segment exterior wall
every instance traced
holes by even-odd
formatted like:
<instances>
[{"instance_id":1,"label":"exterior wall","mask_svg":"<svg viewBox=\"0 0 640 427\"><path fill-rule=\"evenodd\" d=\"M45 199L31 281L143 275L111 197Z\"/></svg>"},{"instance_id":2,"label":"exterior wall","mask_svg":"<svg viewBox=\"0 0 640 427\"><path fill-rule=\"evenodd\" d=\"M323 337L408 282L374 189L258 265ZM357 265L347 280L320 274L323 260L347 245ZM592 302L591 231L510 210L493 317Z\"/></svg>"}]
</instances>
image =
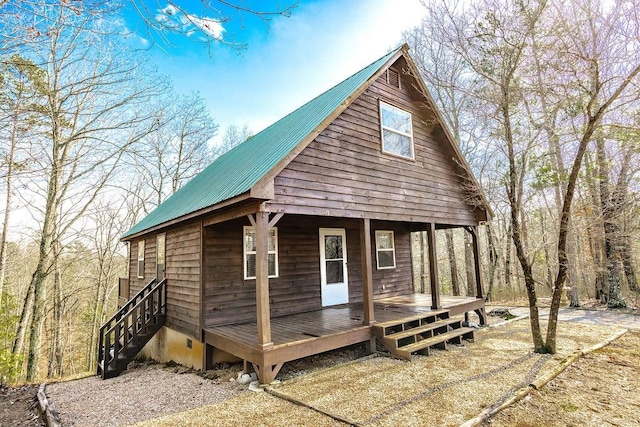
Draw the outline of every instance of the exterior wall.
<instances>
[{"instance_id":1,"label":"exterior wall","mask_svg":"<svg viewBox=\"0 0 640 427\"><path fill-rule=\"evenodd\" d=\"M268 204L273 211L342 217L367 217L374 219L413 222L432 222L461 225L473 225L478 223L476 214L466 202L460 179L456 174L451 150L446 143L440 143L436 135L441 133L439 126L432 126L434 118L428 116L423 102L412 95L411 83L404 75L402 90L388 85L382 76L361 95L275 178L275 200ZM379 111L379 99L412 113L415 160L382 153Z\"/></svg>"},{"instance_id":2,"label":"exterior wall","mask_svg":"<svg viewBox=\"0 0 640 427\"><path fill-rule=\"evenodd\" d=\"M319 228L346 228L349 293L350 302L362 302L362 283L359 220L286 215L277 224L278 238L279 277L269 279L271 316L275 317L317 309L321 309ZM244 225L249 225L249 221L244 218L205 228L204 307L204 327L255 320L255 280L243 280L243 259L242 236ZM396 269L377 270L374 263L374 291L376 296L391 296L413 293L410 247L410 232L400 223L372 222L372 256L375 261L375 230L393 230L396 248Z\"/></svg>"},{"instance_id":3,"label":"exterior wall","mask_svg":"<svg viewBox=\"0 0 640 427\"><path fill-rule=\"evenodd\" d=\"M165 275L167 279L167 326L193 337L200 337L199 311L200 301L200 257L201 250L200 221L195 221L177 228L166 230L165 235ZM137 243L140 239L133 240L131 244L130 265L130 298L152 279L156 277L156 240L159 233L154 233L145 236L145 261L143 278L137 278Z\"/></svg>"},{"instance_id":4,"label":"exterior wall","mask_svg":"<svg viewBox=\"0 0 640 427\"><path fill-rule=\"evenodd\" d=\"M204 344L197 340L187 335L165 326L146 344L137 357L145 359L152 359L162 363L173 361L182 365L196 369L203 369L203 358ZM191 341L191 348L188 347L188 341Z\"/></svg>"}]
</instances>

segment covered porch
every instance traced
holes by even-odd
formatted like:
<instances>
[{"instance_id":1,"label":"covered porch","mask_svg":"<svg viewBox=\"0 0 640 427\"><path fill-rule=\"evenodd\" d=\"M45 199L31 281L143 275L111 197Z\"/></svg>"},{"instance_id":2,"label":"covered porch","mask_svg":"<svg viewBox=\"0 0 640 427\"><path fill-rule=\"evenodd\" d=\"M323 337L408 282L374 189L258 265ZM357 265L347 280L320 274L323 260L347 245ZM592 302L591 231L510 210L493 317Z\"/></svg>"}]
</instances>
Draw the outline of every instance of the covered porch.
<instances>
[{"instance_id":1,"label":"covered porch","mask_svg":"<svg viewBox=\"0 0 640 427\"><path fill-rule=\"evenodd\" d=\"M480 321L484 323L484 299L474 297L440 296L441 307L435 310L431 306L433 299L430 294L411 294L374 300L373 315L374 321L368 325L364 323L365 311L362 303L345 304L271 319L271 345L266 348L258 342L259 330L257 321L213 327L204 330L205 345L233 355L253 365L262 383L272 382L284 363L301 358L350 345L365 342L375 350L375 325L390 324L420 317L424 315L446 313L446 317L465 316L474 311L478 314ZM204 365L208 368L215 362L215 351L207 351L208 359Z\"/></svg>"}]
</instances>

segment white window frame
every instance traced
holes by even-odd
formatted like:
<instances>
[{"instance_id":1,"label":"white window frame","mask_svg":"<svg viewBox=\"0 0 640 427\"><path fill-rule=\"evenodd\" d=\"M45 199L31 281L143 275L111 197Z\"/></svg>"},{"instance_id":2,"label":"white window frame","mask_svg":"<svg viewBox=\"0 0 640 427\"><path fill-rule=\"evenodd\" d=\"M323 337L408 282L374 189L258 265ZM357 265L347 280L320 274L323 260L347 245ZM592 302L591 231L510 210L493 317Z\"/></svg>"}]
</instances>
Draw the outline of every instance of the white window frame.
<instances>
[{"instance_id":1,"label":"white window frame","mask_svg":"<svg viewBox=\"0 0 640 427\"><path fill-rule=\"evenodd\" d=\"M390 269L396 269L395 244L395 238L393 230L375 230L376 258L377 270ZM392 252L393 264L392 266L380 266L380 259L379 252ZM391 241L392 247L388 249L382 249L379 247L378 240L379 236L385 234L383 235L391 234Z\"/></svg>"},{"instance_id":2,"label":"white window frame","mask_svg":"<svg viewBox=\"0 0 640 427\"><path fill-rule=\"evenodd\" d=\"M248 251L246 247L246 236L248 232L255 232L255 227L251 226L243 226L243 237L242 241L243 249L243 270L244 280L256 279L256 276L248 276L247 271L247 255L253 254L257 256L256 251ZM267 276L270 278L275 278L279 277L279 267L278 244L278 231L277 227L273 227L269 229L269 236L271 231L274 231L274 246L275 250L268 250L268 255L275 254L275 274Z\"/></svg>"},{"instance_id":3,"label":"white window frame","mask_svg":"<svg viewBox=\"0 0 640 427\"><path fill-rule=\"evenodd\" d=\"M412 113L379 100L379 111L381 131L381 148L384 153L406 159L415 160L415 153L413 136ZM384 130L409 138L410 146L411 156L406 156L401 154L385 150ZM389 109L408 116L410 132L406 133L400 130L384 125L383 120L383 109Z\"/></svg>"},{"instance_id":4,"label":"white window frame","mask_svg":"<svg viewBox=\"0 0 640 427\"><path fill-rule=\"evenodd\" d=\"M137 277L140 278L144 278L144 272L145 250L145 240L141 240L137 242L139 243L138 244L137 251L138 249L137 260Z\"/></svg>"}]
</instances>

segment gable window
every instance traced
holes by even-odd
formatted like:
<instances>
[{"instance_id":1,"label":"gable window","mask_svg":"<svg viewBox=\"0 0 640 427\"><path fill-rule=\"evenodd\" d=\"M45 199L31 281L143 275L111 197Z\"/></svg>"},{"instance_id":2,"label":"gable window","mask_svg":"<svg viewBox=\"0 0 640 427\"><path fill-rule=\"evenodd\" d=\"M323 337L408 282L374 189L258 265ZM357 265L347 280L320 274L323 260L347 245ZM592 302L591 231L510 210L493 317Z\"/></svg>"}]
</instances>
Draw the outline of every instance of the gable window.
<instances>
[{"instance_id":1,"label":"gable window","mask_svg":"<svg viewBox=\"0 0 640 427\"><path fill-rule=\"evenodd\" d=\"M244 244L244 279L256 279L256 235L255 228L251 226L244 226L244 236L243 240ZM278 277L277 228L275 227L269 229L268 236L268 278L274 278Z\"/></svg>"},{"instance_id":2,"label":"gable window","mask_svg":"<svg viewBox=\"0 0 640 427\"><path fill-rule=\"evenodd\" d=\"M138 246L137 267L137 277L139 278L143 278L144 276L144 258L145 246L145 242L146 241L142 240L138 242Z\"/></svg>"},{"instance_id":3,"label":"gable window","mask_svg":"<svg viewBox=\"0 0 640 427\"><path fill-rule=\"evenodd\" d=\"M412 121L411 114L403 110L380 101L381 132L382 136L382 152L400 156L411 159L415 158L414 157L412 127Z\"/></svg>"},{"instance_id":4,"label":"gable window","mask_svg":"<svg viewBox=\"0 0 640 427\"><path fill-rule=\"evenodd\" d=\"M377 268L380 269L388 269L395 268L395 258L394 235L393 231L387 231L377 230L375 231Z\"/></svg>"}]
</instances>

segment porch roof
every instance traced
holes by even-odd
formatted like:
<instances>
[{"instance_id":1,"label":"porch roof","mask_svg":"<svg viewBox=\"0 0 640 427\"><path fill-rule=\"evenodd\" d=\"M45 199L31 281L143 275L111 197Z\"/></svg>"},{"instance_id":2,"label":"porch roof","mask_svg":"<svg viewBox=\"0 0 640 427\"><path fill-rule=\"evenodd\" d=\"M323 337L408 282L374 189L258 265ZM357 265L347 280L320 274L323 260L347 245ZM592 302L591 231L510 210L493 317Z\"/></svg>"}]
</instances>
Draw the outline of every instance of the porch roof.
<instances>
[{"instance_id":1,"label":"porch roof","mask_svg":"<svg viewBox=\"0 0 640 427\"><path fill-rule=\"evenodd\" d=\"M266 175L289 155L300 144L310 135L323 129L326 125L326 119L342 107L348 105L351 96L362 87L380 70L396 57L406 47L402 46L393 50L322 94L221 156L166 200L123 235L123 240L149 229L247 193Z\"/></svg>"}]
</instances>

